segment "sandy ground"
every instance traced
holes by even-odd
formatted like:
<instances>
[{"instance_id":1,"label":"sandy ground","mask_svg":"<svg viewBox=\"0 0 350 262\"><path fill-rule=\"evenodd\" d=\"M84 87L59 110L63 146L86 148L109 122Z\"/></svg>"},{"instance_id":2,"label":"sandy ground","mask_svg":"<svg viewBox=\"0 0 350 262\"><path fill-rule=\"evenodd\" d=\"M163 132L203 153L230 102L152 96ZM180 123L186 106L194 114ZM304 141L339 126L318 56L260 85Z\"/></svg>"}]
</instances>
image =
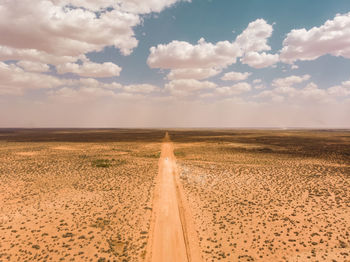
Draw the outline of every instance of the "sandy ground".
<instances>
[{"instance_id":1,"label":"sandy ground","mask_svg":"<svg viewBox=\"0 0 350 262\"><path fill-rule=\"evenodd\" d=\"M185 209L181 193L178 183L176 161L173 152L173 146L167 132L162 147L159 163L159 170L153 203L153 212L151 230L152 233L149 242L147 261L160 262L201 261L196 235L192 233L187 227L192 219Z\"/></svg>"},{"instance_id":2,"label":"sandy ground","mask_svg":"<svg viewBox=\"0 0 350 262\"><path fill-rule=\"evenodd\" d=\"M224 261L350 261L350 131L321 131L197 130L173 130L162 142L163 130L0 130L0 261Z\"/></svg>"},{"instance_id":3,"label":"sandy ground","mask_svg":"<svg viewBox=\"0 0 350 262\"><path fill-rule=\"evenodd\" d=\"M205 261L350 261L350 156L348 148L350 140L349 134L321 134L319 139L305 136L310 134L298 134L288 133L286 137L278 133L274 137L269 133L246 135L242 138L235 134L228 138L209 136L203 139L183 137L177 139L174 131L175 151L180 172L180 178L198 230L202 255ZM303 144L297 141L303 139Z\"/></svg>"},{"instance_id":4,"label":"sandy ground","mask_svg":"<svg viewBox=\"0 0 350 262\"><path fill-rule=\"evenodd\" d=\"M158 171L158 163L161 141L152 143L146 142L74 143L58 142L0 142L0 261L142 261L145 257L151 217L154 182Z\"/></svg>"}]
</instances>

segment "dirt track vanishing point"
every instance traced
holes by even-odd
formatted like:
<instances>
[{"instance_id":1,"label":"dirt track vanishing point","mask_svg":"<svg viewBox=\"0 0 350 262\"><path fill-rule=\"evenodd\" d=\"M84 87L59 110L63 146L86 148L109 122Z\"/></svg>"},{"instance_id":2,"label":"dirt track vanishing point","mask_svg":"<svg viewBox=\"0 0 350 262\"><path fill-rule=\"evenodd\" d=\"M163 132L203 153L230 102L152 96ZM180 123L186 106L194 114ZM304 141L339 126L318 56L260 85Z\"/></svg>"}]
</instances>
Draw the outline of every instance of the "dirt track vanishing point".
<instances>
[{"instance_id":1,"label":"dirt track vanishing point","mask_svg":"<svg viewBox=\"0 0 350 262\"><path fill-rule=\"evenodd\" d=\"M167 261L171 262L180 261L201 261L197 245L196 236L193 227L190 227L192 220L185 202L182 196L181 187L179 183L175 157L173 151L173 146L170 140L168 133L166 133L162 146L161 155L159 161L159 169L154 196L153 205L153 212L151 226L151 234L148 249L148 258L146 261L156 262Z\"/></svg>"}]
</instances>

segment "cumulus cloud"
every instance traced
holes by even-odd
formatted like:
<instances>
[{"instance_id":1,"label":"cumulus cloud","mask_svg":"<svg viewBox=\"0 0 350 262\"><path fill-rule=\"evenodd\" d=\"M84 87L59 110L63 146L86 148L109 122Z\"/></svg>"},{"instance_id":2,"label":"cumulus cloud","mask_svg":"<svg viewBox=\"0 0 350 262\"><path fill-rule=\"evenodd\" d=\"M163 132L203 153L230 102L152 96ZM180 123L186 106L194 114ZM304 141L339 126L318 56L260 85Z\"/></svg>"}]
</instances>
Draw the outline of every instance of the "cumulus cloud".
<instances>
[{"instance_id":1,"label":"cumulus cloud","mask_svg":"<svg viewBox=\"0 0 350 262\"><path fill-rule=\"evenodd\" d=\"M298 90L295 88L291 86L278 86L280 87L276 87L273 91L275 94L291 96L295 96L297 94Z\"/></svg>"},{"instance_id":2,"label":"cumulus cloud","mask_svg":"<svg viewBox=\"0 0 350 262\"><path fill-rule=\"evenodd\" d=\"M56 68L58 73L61 74L68 73L72 73L85 77L93 77L97 78L104 77L108 77L119 76L120 73L122 69L117 65L113 63L109 62L101 63L94 63L90 61L83 61L83 63L82 64L74 63L67 63L59 65Z\"/></svg>"},{"instance_id":3,"label":"cumulus cloud","mask_svg":"<svg viewBox=\"0 0 350 262\"><path fill-rule=\"evenodd\" d=\"M236 38L236 42L245 53L252 52L267 51L272 49L267 43L267 39L272 35L273 29L272 25L270 25L263 19L258 19L248 24L250 25Z\"/></svg>"},{"instance_id":4,"label":"cumulus cloud","mask_svg":"<svg viewBox=\"0 0 350 262\"><path fill-rule=\"evenodd\" d=\"M94 102L100 99L104 100L105 99L116 99L122 96L124 97L128 94L130 98L131 97L136 95L128 93L116 93L115 91L98 87L86 87L82 86L77 88L67 87L63 87L59 89L55 90L50 90L48 93L48 97L50 101L58 101L66 103L73 103L73 104L85 102Z\"/></svg>"},{"instance_id":5,"label":"cumulus cloud","mask_svg":"<svg viewBox=\"0 0 350 262\"><path fill-rule=\"evenodd\" d=\"M195 46L185 41L173 41L165 45L161 44L156 47L150 47L150 54L147 60L148 65L152 68L174 69L187 68L223 68L236 62L237 57L241 56L241 51L237 44L226 41L221 41L214 44L206 42L202 37Z\"/></svg>"},{"instance_id":6,"label":"cumulus cloud","mask_svg":"<svg viewBox=\"0 0 350 262\"><path fill-rule=\"evenodd\" d=\"M252 73L246 72L243 73L239 72L227 72L229 73L225 73L223 77L221 77L222 80L229 81L242 81L247 79L251 74Z\"/></svg>"},{"instance_id":7,"label":"cumulus cloud","mask_svg":"<svg viewBox=\"0 0 350 262\"><path fill-rule=\"evenodd\" d=\"M328 94L338 97L344 97L350 95L350 81L344 81L339 85L330 87L328 90Z\"/></svg>"},{"instance_id":8,"label":"cumulus cloud","mask_svg":"<svg viewBox=\"0 0 350 262\"><path fill-rule=\"evenodd\" d=\"M265 87L266 86L262 84L258 84L253 87L256 89L264 89Z\"/></svg>"},{"instance_id":9,"label":"cumulus cloud","mask_svg":"<svg viewBox=\"0 0 350 262\"><path fill-rule=\"evenodd\" d=\"M296 84L297 84L301 83L310 79L310 75L306 75L308 74L301 76L297 76L293 75L288 77L282 78L278 78L273 80L272 85L272 86L279 87L290 87Z\"/></svg>"},{"instance_id":10,"label":"cumulus cloud","mask_svg":"<svg viewBox=\"0 0 350 262\"><path fill-rule=\"evenodd\" d=\"M124 94L124 96L128 94L133 95L149 94L153 92L160 92L160 88L156 86L148 84L140 84L124 85L117 82L112 82L108 83L99 81L93 78L67 79L61 79L54 76L36 72L30 72L26 71L22 68L23 64L26 66L28 65L22 61L16 64L7 64L0 61L0 94L22 95L24 93L28 90L41 89L48 89L53 91L48 92L51 96L55 94L64 97L69 97L79 93L84 95L91 94L95 94L99 96L106 94Z\"/></svg>"},{"instance_id":11,"label":"cumulus cloud","mask_svg":"<svg viewBox=\"0 0 350 262\"><path fill-rule=\"evenodd\" d=\"M169 7L179 1L177 0L141 0L143 1L137 0L98 0L100 1L92 0L52 0L54 3L62 5L73 5L79 7L83 7L92 11L100 11L105 10L108 8L112 8L135 14L144 14L154 12L159 12L168 7Z\"/></svg>"},{"instance_id":12,"label":"cumulus cloud","mask_svg":"<svg viewBox=\"0 0 350 262\"><path fill-rule=\"evenodd\" d=\"M122 87L125 92L136 93L149 93L157 91L159 91L159 88L156 86L148 84L137 84L135 85L127 85Z\"/></svg>"},{"instance_id":13,"label":"cumulus cloud","mask_svg":"<svg viewBox=\"0 0 350 262\"><path fill-rule=\"evenodd\" d=\"M79 87L95 89L96 88L110 90L114 92L117 91L119 92L137 94L135 93L142 94L148 94L154 92L159 92L160 88L154 85L148 84L143 84L145 83L140 84L124 85L117 82L111 82L109 83L101 82L95 79L91 78L83 78L76 80L66 81L66 85L69 86L78 88Z\"/></svg>"},{"instance_id":14,"label":"cumulus cloud","mask_svg":"<svg viewBox=\"0 0 350 262\"><path fill-rule=\"evenodd\" d=\"M25 70L29 72L48 72L50 69L49 65L43 63L37 62L27 61L24 60L17 62L18 67L19 66Z\"/></svg>"},{"instance_id":15,"label":"cumulus cloud","mask_svg":"<svg viewBox=\"0 0 350 262\"><path fill-rule=\"evenodd\" d=\"M273 29L272 25L268 24L264 19L258 19L248 24L250 25L237 37L236 42L242 50L244 54L240 61L244 64L246 64L254 68L264 68L269 67L273 65L279 61L279 54L270 54L261 51L268 51L272 48L267 44L268 38L272 36Z\"/></svg>"},{"instance_id":16,"label":"cumulus cloud","mask_svg":"<svg viewBox=\"0 0 350 262\"><path fill-rule=\"evenodd\" d=\"M283 102L285 99L285 97L279 94L278 94L272 90L264 90L255 96L256 98L269 99L274 102L278 102L276 103Z\"/></svg>"},{"instance_id":17,"label":"cumulus cloud","mask_svg":"<svg viewBox=\"0 0 350 262\"><path fill-rule=\"evenodd\" d=\"M173 80L166 84L165 87L165 91L168 91L171 95L178 96L187 96L192 94L198 91L209 89L213 89L217 86L215 83L208 81L199 81L195 79L180 79L176 80Z\"/></svg>"},{"instance_id":18,"label":"cumulus cloud","mask_svg":"<svg viewBox=\"0 0 350 262\"><path fill-rule=\"evenodd\" d=\"M346 82L344 82L340 85L334 86L327 88L319 88L316 83L310 82L305 86L300 88L296 88L291 86L297 82L300 83L303 81L299 79L298 81L286 81L289 83L282 85L276 85L277 87L273 89L260 92L256 97L259 98L270 99L273 101L287 101L291 104L299 104L311 103L315 104L334 103L336 102L338 98L345 99L350 95L350 88L346 87ZM307 77L304 76L305 80Z\"/></svg>"},{"instance_id":19,"label":"cumulus cloud","mask_svg":"<svg viewBox=\"0 0 350 262\"><path fill-rule=\"evenodd\" d=\"M41 89L54 88L65 84L65 82L53 76L31 72L26 72L20 67L14 64L7 64L0 61L0 93L5 94L22 94L24 90L31 89Z\"/></svg>"},{"instance_id":20,"label":"cumulus cloud","mask_svg":"<svg viewBox=\"0 0 350 262\"><path fill-rule=\"evenodd\" d=\"M324 55L329 54L336 56L342 56L346 58L350 58L350 13L336 15L334 19L326 21L321 27L314 27L309 30L304 28L302 29L292 30L287 36L283 42L283 46L280 57L283 62L290 63L299 60L305 61L306 60L314 60Z\"/></svg>"},{"instance_id":21,"label":"cumulus cloud","mask_svg":"<svg viewBox=\"0 0 350 262\"><path fill-rule=\"evenodd\" d=\"M215 89L215 92L220 95L226 95L224 96L243 94L241 93L247 92L251 90L251 86L249 83L243 82L242 82L229 86L219 87Z\"/></svg>"},{"instance_id":22,"label":"cumulus cloud","mask_svg":"<svg viewBox=\"0 0 350 262\"><path fill-rule=\"evenodd\" d=\"M73 104L87 102L106 101L106 99L113 99L110 101L127 101L134 100L145 101L151 98L149 95L149 93L160 90L158 87L147 84L125 85L116 82L110 83L95 82L91 79L86 78L74 81L67 86L57 89L49 90L47 94L50 100Z\"/></svg>"},{"instance_id":23,"label":"cumulus cloud","mask_svg":"<svg viewBox=\"0 0 350 262\"><path fill-rule=\"evenodd\" d=\"M121 68L115 64L109 63L97 64L92 62L80 64L76 63L79 59L84 58L86 53L102 51L106 46L115 47L124 55L129 55L138 44L134 31L134 27L141 24L142 20L141 14L145 14L153 12L159 12L182 0L103 0L99 1L89 0L0 0L0 61L19 60L26 61L18 64L27 71L44 72L47 68L31 62L55 65L60 73L65 73L69 72L88 77L101 77L118 76Z\"/></svg>"},{"instance_id":24,"label":"cumulus cloud","mask_svg":"<svg viewBox=\"0 0 350 262\"><path fill-rule=\"evenodd\" d=\"M71 56L62 56L50 54L45 52L34 49L20 49L11 47L3 46L0 45L0 61L15 60L24 60L49 64L53 64L53 65L71 62L77 61L77 57Z\"/></svg>"},{"instance_id":25,"label":"cumulus cloud","mask_svg":"<svg viewBox=\"0 0 350 262\"><path fill-rule=\"evenodd\" d=\"M195 45L184 41L179 41L175 40L167 44L160 44L150 48L150 53L147 60L147 64L152 68L171 69L166 78L171 81L165 87L172 94L187 94L185 89L189 87L189 93L192 93L192 86L198 86L198 81L194 83L194 80L202 80L216 75L225 68L235 63L239 57L242 62L256 68L261 68L271 66L280 60L277 54L270 54L261 51L267 51L271 49L267 42L273 31L272 25L269 25L264 19L258 19L249 24L247 28L232 42L228 41L220 41L216 43L207 43L203 37ZM245 80L249 77L250 73L228 72L220 79L234 81L241 81ZM235 93L241 88L222 87L218 92ZM183 84L180 88L179 83ZM247 87L245 84L245 91ZM186 84L191 83L191 85Z\"/></svg>"},{"instance_id":26,"label":"cumulus cloud","mask_svg":"<svg viewBox=\"0 0 350 262\"><path fill-rule=\"evenodd\" d=\"M273 30L272 26L262 19L258 19L249 24L247 28L237 37L235 41L220 41L216 43L207 43L203 37L195 45L184 41L179 41L175 40L167 44L161 44L151 47L149 56L147 60L148 65L152 68L172 69L168 76L169 79L179 79L178 75L185 75L186 69L189 70L188 75L194 75L193 79L204 79L212 76L219 70L221 70L232 64L236 63L237 59L242 57L241 61L250 66L256 68L268 67L278 62L279 58L277 54L269 54L261 51L267 51L272 48L266 43ZM183 78L191 78L187 76ZM198 73L199 77L196 76Z\"/></svg>"},{"instance_id":27,"label":"cumulus cloud","mask_svg":"<svg viewBox=\"0 0 350 262\"><path fill-rule=\"evenodd\" d=\"M182 69L175 69L171 70L169 74L167 75L167 79L171 80L180 79L195 79L200 80L208 78L217 75L222 71L221 69L213 68L188 68L184 69L180 68Z\"/></svg>"},{"instance_id":28,"label":"cumulus cloud","mask_svg":"<svg viewBox=\"0 0 350 262\"><path fill-rule=\"evenodd\" d=\"M269 54L264 52L260 53L256 52L249 52L245 54L243 58L240 59L241 62L250 66L251 67L259 69L260 68L264 68L269 67L275 64L279 61L279 55L277 54Z\"/></svg>"},{"instance_id":29,"label":"cumulus cloud","mask_svg":"<svg viewBox=\"0 0 350 262\"><path fill-rule=\"evenodd\" d=\"M173 5L177 2L179 2L179 0L141 0L143 1L137 0L116 0L117 3L121 9L126 11L129 12L141 14L149 13L154 12L160 12L166 8L167 8ZM189 2L192 0L184 0L184 2Z\"/></svg>"},{"instance_id":30,"label":"cumulus cloud","mask_svg":"<svg viewBox=\"0 0 350 262\"><path fill-rule=\"evenodd\" d=\"M318 88L318 87L315 83L311 82L305 87L298 92L300 92L300 96L305 99L322 100L326 100L328 99L327 92L326 90Z\"/></svg>"},{"instance_id":31,"label":"cumulus cloud","mask_svg":"<svg viewBox=\"0 0 350 262\"><path fill-rule=\"evenodd\" d=\"M72 8L68 7L54 1L44 0L16 0L8 1L2 0L0 11L0 44L19 49L34 49L55 55L64 56L77 56L89 52L96 51L100 51L106 46L113 46L117 48L125 55L129 54L137 45L137 41L134 36L133 27L140 23L140 19L138 15L120 11L121 10L114 10L97 13L80 7Z\"/></svg>"},{"instance_id":32,"label":"cumulus cloud","mask_svg":"<svg viewBox=\"0 0 350 262\"><path fill-rule=\"evenodd\" d=\"M345 87L350 88L350 80L348 81L346 81L342 82L342 86Z\"/></svg>"}]
</instances>

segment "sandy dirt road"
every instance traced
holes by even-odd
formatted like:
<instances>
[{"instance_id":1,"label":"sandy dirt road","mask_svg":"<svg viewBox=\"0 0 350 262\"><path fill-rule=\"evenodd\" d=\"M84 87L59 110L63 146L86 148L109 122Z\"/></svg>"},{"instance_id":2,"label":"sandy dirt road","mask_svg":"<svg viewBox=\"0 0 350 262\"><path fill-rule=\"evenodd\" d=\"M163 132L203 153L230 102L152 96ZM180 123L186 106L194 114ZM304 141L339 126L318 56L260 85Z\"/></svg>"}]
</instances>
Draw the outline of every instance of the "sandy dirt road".
<instances>
[{"instance_id":1,"label":"sandy dirt road","mask_svg":"<svg viewBox=\"0 0 350 262\"><path fill-rule=\"evenodd\" d=\"M166 133L164 140L162 144L161 155L159 161L159 171L154 194L152 222L151 227L151 235L149 241L146 261L155 262L180 262L201 261L201 257L199 251L199 245L197 235L192 224L192 220L185 200L182 196L182 188L179 182L176 165L176 161L173 150L173 145L170 140L168 133Z\"/></svg>"}]
</instances>

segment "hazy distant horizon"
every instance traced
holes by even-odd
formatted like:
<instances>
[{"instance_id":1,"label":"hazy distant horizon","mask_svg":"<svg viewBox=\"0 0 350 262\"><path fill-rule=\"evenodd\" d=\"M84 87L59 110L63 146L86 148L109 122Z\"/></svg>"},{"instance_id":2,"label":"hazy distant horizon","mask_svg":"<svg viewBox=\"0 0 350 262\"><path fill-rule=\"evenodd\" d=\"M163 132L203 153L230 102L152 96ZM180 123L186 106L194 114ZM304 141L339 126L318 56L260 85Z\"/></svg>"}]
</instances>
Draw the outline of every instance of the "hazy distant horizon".
<instances>
[{"instance_id":1,"label":"hazy distant horizon","mask_svg":"<svg viewBox=\"0 0 350 262\"><path fill-rule=\"evenodd\" d=\"M23 130L28 129L33 130L37 129L60 130L112 130L116 129L116 130L120 129L131 130L162 130L166 131L173 130L275 130L279 131L283 130L292 131L306 130L319 131L349 131L350 127L326 127L328 128L320 127L184 127L178 126L180 127L171 126L165 127L147 126L139 127L135 126L113 127L112 126L108 127L93 127L85 126L87 127L79 126L74 127L70 126L63 127L51 126L42 126L40 127L0 127L0 131L3 130Z\"/></svg>"}]
</instances>

